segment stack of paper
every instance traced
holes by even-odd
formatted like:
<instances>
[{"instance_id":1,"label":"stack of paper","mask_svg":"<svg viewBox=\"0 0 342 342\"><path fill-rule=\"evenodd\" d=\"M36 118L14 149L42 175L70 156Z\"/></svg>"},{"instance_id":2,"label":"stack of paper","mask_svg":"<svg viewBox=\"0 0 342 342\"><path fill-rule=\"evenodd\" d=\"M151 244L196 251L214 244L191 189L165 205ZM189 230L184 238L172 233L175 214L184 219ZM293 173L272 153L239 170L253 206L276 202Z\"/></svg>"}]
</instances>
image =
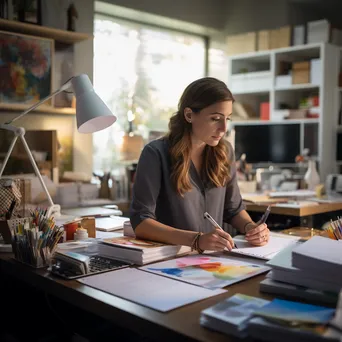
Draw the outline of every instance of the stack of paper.
<instances>
[{"instance_id":1,"label":"stack of paper","mask_svg":"<svg viewBox=\"0 0 342 342\"><path fill-rule=\"evenodd\" d=\"M306 251L308 247L307 243L317 238L329 241L330 239L317 236L305 242L289 246L280 252L265 264L272 268L272 271L267 274L267 278L260 283L260 291L265 292L276 293L293 297L304 298L326 304L336 304L338 293L342 286L342 273L336 272L329 273L328 268L315 270L316 263L313 260L306 269L302 269L295 267L293 261L294 253L301 253L304 247ZM315 249L315 253L320 254L319 250ZM311 248L309 243L308 255L310 252ZM340 251L340 256L342 255Z\"/></svg>"},{"instance_id":2,"label":"stack of paper","mask_svg":"<svg viewBox=\"0 0 342 342\"><path fill-rule=\"evenodd\" d=\"M148 263L183 254L189 253L191 252L191 248L187 246L172 245L168 245L151 241L137 239L133 237L125 236L120 237L105 238L101 241L111 247L107 249L109 256L128 262L131 262L138 265L142 265Z\"/></svg>"},{"instance_id":3,"label":"stack of paper","mask_svg":"<svg viewBox=\"0 0 342 342\"><path fill-rule=\"evenodd\" d=\"M104 217L96 218L95 222L96 228L96 230L105 231L112 231L119 230L123 229L124 223L130 219L126 217L116 216L111 216L109 217Z\"/></svg>"},{"instance_id":4,"label":"stack of paper","mask_svg":"<svg viewBox=\"0 0 342 342\"><path fill-rule=\"evenodd\" d=\"M261 307L269 303L269 301L241 294L237 294L213 306L206 309L201 312L200 323L204 327L241 338L245 338L247 335L246 329L248 320L250 319L255 311Z\"/></svg>"},{"instance_id":5,"label":"stack of paper","mask_svg":"<svg viewBox=\"0 0 342 342\"><path fill-rule=\"evenodd\" d=\"M338 274L342 275L342 241L338 240L334 240L319 236L315 236L293 250L292 255L292 263L294 267L305 270L324 274L324 275L333 277Z\"/></svg>"},{"instance_id":6,"label":"stack of paper","mask_svg":"<svg viewBox=\"0 0 342 342\"><path fill-rule=\"evenodd\" d=\"M300 237L292 236L284 234L275 233L271 232L269 240L267 244L259 247L255 246L251 246L245 238L244 236L240 235L234 237L234 241L238 248L232 250L232 253L235 253L266 260L270 260L278 253L283 249L290 245L296 244Z\"/></svg>"}]
</instances>

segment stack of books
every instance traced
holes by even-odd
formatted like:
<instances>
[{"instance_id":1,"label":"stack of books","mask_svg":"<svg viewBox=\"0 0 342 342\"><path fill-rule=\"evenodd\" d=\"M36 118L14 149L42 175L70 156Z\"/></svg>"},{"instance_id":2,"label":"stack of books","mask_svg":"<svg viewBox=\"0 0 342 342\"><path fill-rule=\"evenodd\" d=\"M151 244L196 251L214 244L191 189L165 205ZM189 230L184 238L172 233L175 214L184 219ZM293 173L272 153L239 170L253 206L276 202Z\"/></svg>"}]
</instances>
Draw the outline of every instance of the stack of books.
<instances>
[{"instance_id":1,"label":"stack of books","mask_svg":"<svg viewBox=\"0 0 342 342\"><path fill-rule=\"evenodd\" d=\"M289 341L304 342L339 342L342 338L342 324L340 320L340 306L335 309L314 305L278 299L274 299L272 302L254 311L254 317L249 320L246 329L248 335L254 340L288 342Z\"/></svg>"},{"instance_id":2,"label":"stack of books","mask_svg":"<svg viewBox=\"0 0 342 342\"><path fill-rule=\"evenodd\" d=\"M241 338L247 337L247 322L253 315L256 310L269 303L269 301L259 298L240 294L236 294L217 304L202 311L200 317L200 324L206 328Z\"/></svg>"},{"instance_id":3,"label":"stack of books","mask_svg":"<svg viewBox=\"0 0 342 342\"><path fill-rule=\"evenodd\" d=\"M238 294L232 296L217 304L202 311L200 317L200 324L209 329L242 338L251 338L255 340L265 341L320 342L326 341L331 342L340 342L342 339L342 292L341 290L339 303L336 308L332 308L321 306L290 301L280 299L276 299L269 301L254 297Z\"/></svg>"},{"instance_id":4,"label":"stack of books","mask_svg":"<svg viewBox=\"0 0 342 342\"><path fill-rule=\"evenodd\" d=\"M338 294L342 287L342 242L319 236L314 236L310 240L287 247L266 263L272 270L267 274L266 279L260 283L260 291L270 293L279 294L290 297L307 299L322 304L335 306L338 298Z\"/></svg>"},{"instance_id":5,"label":"stack of books","mask_svg":"<svg viewBox=\"0 0 342 342\"><path fill-rule=\"evenodd\" d=\"M187 254L191 252L191 248L187 246L173 245L168 245L156 242L144 240L140 240L129 236L123 236L121 237L105 238L100 241L109 247L101 246L101 252L107 254L107 255L126 262L130 262L134 264L141 265L152 262L162 260L168 258Z\"/></svg>"}]
</instances>

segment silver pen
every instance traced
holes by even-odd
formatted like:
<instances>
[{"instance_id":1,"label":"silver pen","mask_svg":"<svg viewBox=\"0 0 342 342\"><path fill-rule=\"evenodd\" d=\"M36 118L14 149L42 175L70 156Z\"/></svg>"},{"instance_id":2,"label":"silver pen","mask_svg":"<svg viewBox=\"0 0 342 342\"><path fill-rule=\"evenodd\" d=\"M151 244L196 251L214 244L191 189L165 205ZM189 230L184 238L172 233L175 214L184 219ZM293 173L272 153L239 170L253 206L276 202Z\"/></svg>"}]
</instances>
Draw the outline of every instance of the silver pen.
<instances>
[{"instance_id":1,"label":"silver pen","mask_svg":"<svg viewBox=\"0 0 342 342\"><path fill-rule=\"evenodd\" d=\"M222 227L218 224L208 212L205 212L204 215L205 218L208 219L211 224L216 227L222 230L223 231L224 231ZM235 243L234 241L234 248L238 248L236 244Z\"/></svg>"}]
</instances>

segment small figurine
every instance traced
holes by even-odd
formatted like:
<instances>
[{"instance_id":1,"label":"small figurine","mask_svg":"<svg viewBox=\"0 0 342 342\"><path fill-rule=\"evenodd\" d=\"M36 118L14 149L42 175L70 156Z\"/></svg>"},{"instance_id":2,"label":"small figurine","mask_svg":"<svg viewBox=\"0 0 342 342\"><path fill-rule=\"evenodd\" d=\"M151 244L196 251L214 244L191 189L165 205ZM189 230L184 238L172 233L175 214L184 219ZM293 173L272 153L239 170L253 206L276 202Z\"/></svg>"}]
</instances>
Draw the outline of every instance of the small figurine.
<instances>
[{"instance_id":1,"label":"small figurine","mask_svg":"<svg viewBox=\"0 0 342 342\"><path fill-rule=\"evenodd\" d=\"M68 22L67 26L67 30L72 31L76 31L76 27L75 22L78 17L78 13L76 9L74 4L72 3L71 3L68 8L67 12Z\"/></svg>"}]
</instances>

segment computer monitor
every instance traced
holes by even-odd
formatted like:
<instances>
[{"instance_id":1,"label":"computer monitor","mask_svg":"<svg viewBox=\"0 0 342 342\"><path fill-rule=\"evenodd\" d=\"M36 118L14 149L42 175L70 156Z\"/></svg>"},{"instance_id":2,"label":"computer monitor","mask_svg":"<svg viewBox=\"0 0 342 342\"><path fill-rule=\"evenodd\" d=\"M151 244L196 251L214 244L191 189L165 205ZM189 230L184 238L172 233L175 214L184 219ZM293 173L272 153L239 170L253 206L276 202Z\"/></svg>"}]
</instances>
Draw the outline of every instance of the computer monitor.
<instances>
[{"instance_id":1,"label":"computer monitor","mask_svg":"<svg viewBox=\"0 0 342 342\"><path fill-rule=\"evenodd\" d=\"M246 153L247 163L287 163L295 163L295 158L300 152L300 124L280 124L240 125L235 126L235 151L236 159L239 159L242 153Z\"/></svg>"}]
</instances>

